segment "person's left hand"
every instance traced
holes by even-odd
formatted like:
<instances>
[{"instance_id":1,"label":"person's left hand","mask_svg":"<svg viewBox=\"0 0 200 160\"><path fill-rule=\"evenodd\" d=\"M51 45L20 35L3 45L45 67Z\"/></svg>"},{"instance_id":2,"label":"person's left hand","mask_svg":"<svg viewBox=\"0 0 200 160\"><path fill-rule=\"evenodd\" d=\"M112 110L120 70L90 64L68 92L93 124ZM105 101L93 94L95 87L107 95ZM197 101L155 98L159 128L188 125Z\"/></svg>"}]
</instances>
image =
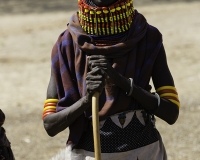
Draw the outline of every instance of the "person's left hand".
<instances>
[{"instance_id":1,"label":"person's left hand","mask_svg":"<svg viewBox=\"0 0 200 160\"><path fill-rule=\"evenodd\" d=\"M88 57L89 65L89 66L91 69L97 67L101 69L105 72L107 76L106 79L109 79L112 83L117 84L117 80L119 77L119 75L111 65L106 57L102 55L92 55Z\"/></svg>"}]
</instances>

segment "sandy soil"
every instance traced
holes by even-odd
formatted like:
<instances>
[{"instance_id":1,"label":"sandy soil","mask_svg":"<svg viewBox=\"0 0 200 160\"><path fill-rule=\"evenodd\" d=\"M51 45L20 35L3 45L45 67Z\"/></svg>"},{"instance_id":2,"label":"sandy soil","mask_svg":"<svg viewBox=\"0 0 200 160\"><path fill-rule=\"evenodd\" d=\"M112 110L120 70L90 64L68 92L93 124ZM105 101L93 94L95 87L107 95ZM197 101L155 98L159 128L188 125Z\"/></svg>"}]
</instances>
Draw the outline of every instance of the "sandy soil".
<instances>
[{"instance_id":1,"label":"sandy soil","mask_svg":"<svg viewBox=\"0 0 200 160\"><path fill-rule=\"evenodd\" d=\"M65 143L68 133L68 129L52 138L47 135L44 129L41 118L43 103L46 97L46 90L48 83L50 71L50 55L52 47L58 36L66 27L67 22L72 12L66 12L62 0L56 3L51 0L48 5L44 3L34 6L29 0L20 0L21 4L11 0L4 1L0 0L0 89L0 108L6 113L6 121L4 125L8 137L12 144L13 151L17 160L48 160L60 150L65 147ZM199 159L200 155L200 129L199 125L200 121L200 104L199 100L200 94L200 58L200 17L200 2L180 2L172 3L171 1L159 3L159 5L156 0L153 4L146 6L140 4L136 5L136 9L145 15L149 23L154 25L162 32L168 59L168 63L175 81L176 86L179 92L181 103L180 115L178 120L175 124L171 126L159 119L157 121L157 127L163 138L167 151L170 160L186 160ZM68 5L72 11L75 6Z\"/></svg>"}]
</instances>

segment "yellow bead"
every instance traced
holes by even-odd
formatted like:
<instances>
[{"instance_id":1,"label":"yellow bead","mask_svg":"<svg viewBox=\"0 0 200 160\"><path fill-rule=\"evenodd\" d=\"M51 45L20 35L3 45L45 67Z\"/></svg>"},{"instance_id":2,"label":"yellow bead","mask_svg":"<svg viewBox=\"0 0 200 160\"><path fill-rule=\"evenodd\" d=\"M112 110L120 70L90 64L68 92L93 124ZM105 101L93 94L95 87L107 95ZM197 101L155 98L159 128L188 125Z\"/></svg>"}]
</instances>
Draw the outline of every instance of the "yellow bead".
<instances>
[{"instance_id":1,"label":"yellow bead","mask_svg":"<svg viewBox=\"0 0 200 160\"><path fill-rule=\"evenodd\" d=\"M92 35L93 33L93 29L91 27L90 31Z\"/></svg>"},{"instance_id":2,"label":"yellow bead","mask_svg":"<svg viewBox=\"0 0 200 160\"><path fill-rule=\"evenodd\" d=\"M46 103L57 103L58 101L58 99L47 99L43 102Z\"/></svg>"},{"instance_id":3,"label":"yellow bead","mask_svg":"<svg viewBox=\"0 0 200 160\"><path fill-rule=\"evenodd\" d=\"M105 18L105 22L108 22L108 18L106 16Z\"/></svg>"},{"instance_id":4,"label":"yellow bead","mask_svg":"<svg viewBox=\"0 0 200 160\"><path fill-rule=\"evenodd\" d=\"M51 109L56 110L56 106L48 106L44 108L43 111L45 111L49 109Z\"/></svg>"},{"instance_id":5,"label":"yellow bead","mask_svg":"<svg viewBox=\"0 0 200 160\"><path fill-rule=\"evenodd\" d=\"M117 27L115 27L115 32L117 35L118 32Z\"/></svg>"},{"instance_id":6,"label":"yellow bead","mask_svg":"<svg viewBox=\"0 0 200 160\"><path fill-rule=\"evenodd\" d=\"M124 12L123 14L123 18L126 18L126 16Z\"/></svg>"},{"instance_id":7,"label":"yellow bead","mask_svg":"<svg viewBox=\"0 0 200 160\"><path fill-rule=\"evenodd\" d=\"M103 35L105 35L105 28L102 28Z\"/></svg>"},{"instance_id":8,"label":"yellow bead","mask_svg":"<svg viewBox=\"0 0 200 160\"><path fill-rule=\"evenodd\" d=\"M103 13L100 11L95 12L98 14L99 14Z\"/></svg>"},{"instance_id":9,"label":"yellow bead","mask_svg":"<svg viewBox=\"0 0 200 160\"><path fill-rule=\"evenodd\" d=\"M117 7L116 10L119 11L121 10L121 7Z\"/></svg>"},{"instance_id":10,"label":"yellow bead","mask_svg":"<svg viewBox=\"0 0 200 160\"><path fill-rule=\"evenodd\" d=\"M122 7L122 9L126 9L125 5L121 6Z\"/></svg>"},{"instance_id":11,"label":"yellow bead","mask_svg":"<svg viewBox=\"0 0 200 160\"><path fill-rule=\"evenodd\" d=\"M109 29L110 28L106 28L108 36L110 34Z\"/></svg>"},{"instance_id":12,"label":"yellow bead","mask_svg":"<svg viewBox=\"0 0 200 160\"><path fill-rule=\"evenodd\" d=\"M90 27L87 27L87 30L89 34L90 32Z\"/></svg>"},{"instance_id":13,"label":"yellow bead","mask_svg":"<svg viewBox=\"0 0 200 160\"><path fill-rule=\"evenodd\" d=\"M107 10L103 10L103 12L106 14L110 12Z\"/></svg>"},{"instance_id":14,"label":"yellow bead","mask_svg":"<svg viewBox=\"0 0 200 160\"><path fill-rule=\"evenodd\" d=\"M97 30L95 29L94 28L94 33L97 34Z\"/></svg>"},{"instance_id":15,"label":"yellow bead","mask_svg":"<svg viewBox=\"0 0 200 160\"><path fill-rule=\"evenodd\" d=\"M125 30L123 25L122 28L123 33Z\"/></svg>"},{"instance_id":16,"label":"yellow bead","mask_svg":"<svg viewBox=\"0 0 200 160\"><path fill-rule=\"evenodd\" d=\"M87 9L84 10L86 13L90 11Z\"/></svg>"},{"instance_id":17,"label":"yellow bead","mask_svg":"<svg viewBox=\"0 0 200 160\"><path fill-rule=\"evenodd\" d=\"M90 14L94 14L94 11L90 11Z\"/></svg>"},{"instance_id":18,"label":"yellow bead","mask_svg":"<svg viewBox=\"0 0 200 160\"><path fill-rule=\"evenodd\" d=\"M129 12L127 10L126 12L127 18L129 16Z\"/></svg>"},{"instance_id":19,"label":"yellow bead","mask_svg":"<svg viewBox=\"0 0 200 160\"><path fill-rule=\"evenodd\" d=\"M98 22L100 23L101 22L99 17L98 19L97 17Z\"/></svg>"},{"instance_id":20,"label":"yellow bead","mask_svg":"<svg viewBox=\"0 0 200 160\"><path fill-rule=\"evenodd\" d=\"M115 8L114 8L109 11L114 12L115 12Z\"/></svg>"},{"instance_id":21,"label":"yellow bead","mask_svg":"<svg viewBox=\"0 0 200 160\"><path fill-rule=\"evenodd\" d=\"M83 27L83 28L86 33L86 26Z\"/></svg>"}]
</instances>

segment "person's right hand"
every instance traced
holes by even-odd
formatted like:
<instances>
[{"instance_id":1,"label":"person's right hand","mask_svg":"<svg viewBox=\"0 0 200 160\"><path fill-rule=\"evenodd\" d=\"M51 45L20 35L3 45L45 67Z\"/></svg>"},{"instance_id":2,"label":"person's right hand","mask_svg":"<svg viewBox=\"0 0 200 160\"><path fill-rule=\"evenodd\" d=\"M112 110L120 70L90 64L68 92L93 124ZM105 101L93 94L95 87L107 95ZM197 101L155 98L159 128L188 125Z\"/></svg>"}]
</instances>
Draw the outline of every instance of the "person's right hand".
<instances>
[{"instance_id":1,"label":"person's right hand","mask_svg":"<svg viewBox=\"0 0 200 160\"><path fill-rule=\"evenodd\" d=\"M97 92L101 93L105 85L105 74L103 70L97 67L96 67L91 70L91 71L87 73L86 79L86 83L87 93L86 92L87 101L91 101L92 97L95 92Z\"/></svg>"}]
</instances>

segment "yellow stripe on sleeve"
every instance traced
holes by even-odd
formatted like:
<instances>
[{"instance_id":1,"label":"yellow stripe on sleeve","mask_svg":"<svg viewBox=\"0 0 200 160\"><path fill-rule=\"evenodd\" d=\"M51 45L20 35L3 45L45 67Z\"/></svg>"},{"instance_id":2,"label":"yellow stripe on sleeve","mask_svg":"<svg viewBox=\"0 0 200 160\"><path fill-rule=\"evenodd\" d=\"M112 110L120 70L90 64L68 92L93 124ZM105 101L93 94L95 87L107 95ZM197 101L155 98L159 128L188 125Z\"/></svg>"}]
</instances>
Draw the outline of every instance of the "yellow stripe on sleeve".
<instances>
[{"instance_id":1,"label":"yellow stripe on sleeve","mask_svg":"<svg viewBox=\"0 0 200 160\"><path fill-rule=\"evenodd\" d=\"M165 89L171 89L176 91L176 88L173 86L161 86L163 87L158 87L160 88L156 89L156 92L158 92Z\"/></svg>"},{"instance_id":2,"label":"yellow stripe on sleeve","mask_svg":"<svg viewBox=\"0 0 200 160\"><path fill-rule=\"evenodd\" d=\"M169 100L173 103L177 105L178 107L179 109L180 107L180 103L175 100L171 99L167 99Z\"/></svg>"},{"instance_id":3,"label":"yellow stripe on sleeve","mask_svg":"<svg viewBox=\"0 0 200 160\"><path fill-rule=\"evenodd\" d=\"M167 96L171 96L176 98L179 99L178 97L179 96L173 93L164 93L159 96L162 98Z\"/></svg>"}]
</instances>

